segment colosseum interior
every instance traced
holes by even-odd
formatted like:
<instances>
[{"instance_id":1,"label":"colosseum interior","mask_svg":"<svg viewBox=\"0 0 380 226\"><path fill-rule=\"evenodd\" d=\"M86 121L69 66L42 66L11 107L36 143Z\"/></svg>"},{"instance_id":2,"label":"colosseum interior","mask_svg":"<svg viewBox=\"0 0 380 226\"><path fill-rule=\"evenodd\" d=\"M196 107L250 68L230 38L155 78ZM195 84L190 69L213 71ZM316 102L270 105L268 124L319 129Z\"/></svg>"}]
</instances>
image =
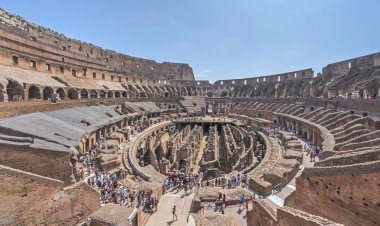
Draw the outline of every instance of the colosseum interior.
<instances>
[{"instance_id":1,"label":"colosseum interior","mask_svg":"<svg viewBox=\"0 0 380 226\"><path fill-rule=\"evenodd\" d=\"M0 202L0 225L232 225L272 225L380 225L380 52L328 64L318 76L309 68L252 78L219 80L213 83L203 80L195 80L191 66L183 63L159 62L126 55L67 37L57 32L29 22L20 17L0 10ZM179 220L169 222L175 205Z\"/></svg>"}]
</instances>

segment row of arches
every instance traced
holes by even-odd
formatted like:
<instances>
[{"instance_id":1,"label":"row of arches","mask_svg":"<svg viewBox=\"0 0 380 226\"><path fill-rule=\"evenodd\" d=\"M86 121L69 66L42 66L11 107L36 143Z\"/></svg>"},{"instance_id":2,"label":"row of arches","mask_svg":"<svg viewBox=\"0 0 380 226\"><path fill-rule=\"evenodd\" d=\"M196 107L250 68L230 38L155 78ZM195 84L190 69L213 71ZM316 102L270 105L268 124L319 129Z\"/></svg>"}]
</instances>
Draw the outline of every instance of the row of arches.
<instances>
[{"instance_id":1,"label":"row of arches","mask_svg":"<svg viewBox=\"0 0 380 226\"><path fill-rule=\"evenodd\" d=\"M265 86L250 86L222 88L214 89L210 87L182 87L160 86L150 86L127 84L122 84L126 91L95 90L68 88L62 88L54 89L48 86L44 87L33 85L26 87L14 81L8 81L5 92L9 101L42 99L43 100L48 100L54 96L60 99L74 99L117 98L131 98L170 97L193 96L206 96L210 97L214 96L219 97L262 97L283 98L295 96L303 96L304 92L305 84L301 82L299 83L276 84ZM378 86L373 89L377 90Z\"/></svg>"},{"instance_id":2,"label":"row of arches","mask_svg":"<svg viewBox=\"0 0 380 226\"><path fill-rule=\"evenodd\" d=\"M217 97L226 97L261 98L265 97L272 98L302 97L304 94L304 89L308 84L302 81L298 82L276 83L264 85L248 86L250 85L244 86L234 86L230 87L218 88L213 95Z\"/></svg>"},{"instance_id":3,"label":"row of arches","mask_svg":"<svg viewBox=\"0 0 380 226\"><path fill-rule=\"evenodd\" d=\"M35 100L48 100L54 97L62 100L67 99L84 99L107 98L139 98L162 97L175 97L192 95L196 95L195 88L185 87L154 86L146 87L139 85L122 85L127 90L123 91L99 90L94 90L70 88L55 88L48 86L43 87L36 85L31 85L21 84L15 81L9 81L7 85L0 91L0 101L12 101Z\"/></svg>"},{"instance_id":4,"label":"row of arches","mask_svg":"<svg viewBox=\"0 0 380 226\"><path fill-rule=\"evenodd\" d=\"M30 100L36 100L38 99L47 100L51 99L54 95L60 99L77 99L82 98L80 99L97 98L127 98L128 96L127 91L109 91L99 90L101 91L94 90L90 90L83 89L79 90L72 88L69 89L59 88L55 90L51 87L48 86L44 87L39 87L35 85L32 85L26 88L27 92L25 92L23 88L16 83L10 82L6 87L4 94L8 97L8 101L19 101L27 99Z\"/></svg>"}]
</instances>

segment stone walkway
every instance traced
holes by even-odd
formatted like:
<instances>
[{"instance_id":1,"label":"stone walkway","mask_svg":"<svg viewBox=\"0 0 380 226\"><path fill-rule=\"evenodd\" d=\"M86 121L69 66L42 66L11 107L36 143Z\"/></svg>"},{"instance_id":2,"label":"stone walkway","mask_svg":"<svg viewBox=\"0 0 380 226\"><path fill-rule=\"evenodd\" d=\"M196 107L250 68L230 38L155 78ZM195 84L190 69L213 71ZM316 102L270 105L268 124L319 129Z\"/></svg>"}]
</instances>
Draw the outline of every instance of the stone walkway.
<instances>
[{"instance_id":1,"label":"stone walkway","mask_svg":"<svg viewBox=\"0 0 380 226\"><path fill-rule=\"evenodd\" d=\"M179 193L174 192L170 192L165 194L160 198L158 206L158 211L152 214L147 222L146 226L160 226L164 225L179 226L186 226L187 224L188 217L190 210L192 201L194 197L194 193L186 195L182 189ZM173 221L172 209L175 204L176 206L176 210L178 219L177 221Z\"/></svg>"},{"instance_id":2,"label":"stone walkway","mask_svg":"<svg viewBox=\"0 0 380 226\"><path fill-rule=\"evenodd\" d=\"M314 166L314 162L310 162L310 156L307 156L306 152L304 150L304 146L305 142L301 139L298 140L301 141L303 150L303 161L301 167L300 165L300 169L294 178L279 192L275 194L269 196L264 199L274 208L283 207L286 196L287 198L295 189L296 191L296 183L295 185L296 178L300 176L302 172L305 167L312 167Z\"/></svg>"},{"instance_id":3,"label":"stone walkway","mask_svg":"<svg viewBox=\"0 0 380 226\"><path fill-rule=\"evenodd\" d=\"M225 215L232 216L236 225L242 226L246 226L247 225L246 214L247 211L238 205L229 205L225 210ZM209 208L205 208L205 212L204 210L205 215L217 215L222 214L220 210L220 209L213 207ZM250 200L248 209L250 210L254 207L252 207L252 203Z\"/></svg>"}]
</instances>

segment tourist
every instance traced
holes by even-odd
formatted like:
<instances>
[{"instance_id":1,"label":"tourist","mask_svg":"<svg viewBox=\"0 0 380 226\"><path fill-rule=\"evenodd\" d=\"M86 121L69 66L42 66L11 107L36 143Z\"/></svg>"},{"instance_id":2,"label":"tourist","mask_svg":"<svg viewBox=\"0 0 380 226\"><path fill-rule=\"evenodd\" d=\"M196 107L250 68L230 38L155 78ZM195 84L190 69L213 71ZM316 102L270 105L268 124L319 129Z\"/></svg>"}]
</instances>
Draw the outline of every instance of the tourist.
<instances>
[{"instance_id":1,"label":"tourist","mask_svg":"<svg viewBox=\"0 0 380 226\"><path fill-rule=\"evenodd\" d=\"M227 208L227 201L226 196L227 195L223 194L223 200L224 208Z\"/></svg>"},{"instance_id":2,"label":"tourist","mask_svg":"<svg viewBox=\"0 0 380 226\"><path fill-rule=\"evenodd\" d=\"M158 209L158 202L159 204L158 196L156 195L154 200L155 202L155 208L157 212Z\"/></svg>"},{"instance_id":3,"label":"tourist","mask_svg":"<svg viewBox=\"0 0 380 226\"><path fill-rule=\"evenodd\" d=\"M239 211L240 209L243 205L243 209L244 208L243 204L244 205L245 198L244 194L241 194L239 198L240 202Z\"/></svg>"},{"instance_id":4,"label":"tourist","mask_svg":"<svg viewBox=\"0 0 380 226\"><path fill-rule=\"evenodd\" d=\"M173 221L179 220L177 218L176 211L176 207L175 204L172 210L173 217Z\"/></svg>"}]
</instances>

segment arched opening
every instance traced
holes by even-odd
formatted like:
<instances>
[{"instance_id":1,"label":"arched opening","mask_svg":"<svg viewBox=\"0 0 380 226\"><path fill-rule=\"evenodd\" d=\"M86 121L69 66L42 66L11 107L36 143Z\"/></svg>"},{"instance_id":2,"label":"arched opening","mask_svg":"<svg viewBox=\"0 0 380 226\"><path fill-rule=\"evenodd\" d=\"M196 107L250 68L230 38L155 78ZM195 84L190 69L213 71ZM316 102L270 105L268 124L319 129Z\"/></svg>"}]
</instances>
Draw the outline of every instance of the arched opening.
<instances>
[{"instance_id":1,"label":"arched opening","mask_svg":"<svg viewBox=\"0 0 380 226\"><path fill-rule=\"evenodd\" d=\"M135 92L131 91L129 91L129 97L131 98L135 98L136 96Z\"/></svg>"},{"instance_id":2,"label":"arched opening","mask_svg":"<svg viewBox=\"0 0 380 226\"><path fill-rule=\"evenodd\" d=\"M78 99L78 94L75 89L72 89L72 88L68 90L68 99Z\"/></svg>"},{"instance_id":3,"label":"arched opening","mask_svg":"<svg viewBox=\"0 0 380 226\"><path fill-rule=\"evenodd\" d=\"M208 97L212 97L213 96L213 92L212 88L208 88L207 91L207 95Z\"/></svg>"},{"instance_id":4,"label":"arched opening","mask_svg":"<svg viewBox=\"0 0 380 226\"><path fill-rule=\"evenodd\" d=\"M98 95L96 91L94 90L93 89L90 93L90 98L94 99L99 97L98 96Z\"/></svg>"},{"instance_id":5,"label":"arched opening","mask_svg":"<svg viewBox=\"0 0 380 226\"><path fill-rule=\"evenodd\" d=\"M106 96L106 92L102 90L101 90L99 94L100 98L105 98Z\"/></svg>"},{"instance_id":6,"label":"arched opening","mask_svg":"<svg viewBox=\"0 0 380 226\"><path fill-rule=\"evenodd\" d=\"M198 96L200 96L202 92L200 87L199 86L196 90L197 97Z\"/></svg>"},{"instance_id":7,"label":"arched opening","mask_svg":"<svg viewBox=\"0 0 380 226\"><path fill-rule=\"evenodd\" d=\"M88 99L88 94L87 90L83 89L82 91L81 89L81 99Z\"/></svg>"},{"instance_id":8,"label":"arched opening","mask_svg":"<svg viewBox=\"0 0 380 226\"><path fill-rule=\"evenodd\" d=\"M4 93L3 89L0 89L0 102L4 102L5 100Z\"/></svg>"},{"instance_id":9,"label":"arched opening","mask_svg":"<svg viewBox=\"0 0 380 226\"><path fill-rule=\"evenodd\" d=\"M28 99L30 100L37 99L41 99L41 96L39 88L35 86L31 86L29 89L28 94Z\"/></svg>"},{"instance_id":10,"label":"arched opening","mask_svg":"<svg viewBox=\"0 0 380 226\"><path fill-rule=\"evenodd\" d=\"M113 98L113 93L114 92L110 91L108 93L108 98Z\"/></svg>"},{"instance_id":11,"label":"arched opening","mask_svg":"<svg viewBox=\"0 0 380 226\"><path fill-rule=\"evenodd\" d=\"M126 91L124 91L123 93L122 91L122 96L123 98L127 98L128 95Z\"/></svg>"},{"instance_id":12,"label":"arched opening","mask_svg":"<svg viewBox=\"0 0 380 226\"><path fill-rule=\"evenodd\" d=\"M118 91L116 92L115 93L115 98L120 98L120 92Z\"/></svg>"},{"instance_id":13,"label":"arched opening","mask_svg":"<svg viewBox=\"0 0 380 226\"><path fill-rule=\"evenodd\" d=\"M169 93L167 92L164 93L165 98L169 97Z\"/></svg>"},{"instance_id":14,"label":"arched opening","mask_svg":"<svg viewBox=\"0 0 380 226\"><path fill-rule=\"evenodd\" d=\"M59 98L59 99L63 100L61 99L65 99L65 92L63 88L59 88L59 90L58 88L56 92Z\"/></svg>"},{"instance_id":15,"label":"arched opening","mask_svg":"<svg viewBox=\"0 0 380 226\"><path fill-rule=\"evenodd\" d=\"M133 118L128 118L128 125L132 125L133 120L131 119Z\"/></svg>"},{"instance_id":16,"label":"arched opening","mask_svg":"<svg viewBox=\"0 0 380 226\"><path fill-rule=\"evenodd\" d=\"M181 90L181 96L187 96L186 92L187 92L186 88L182 87Z\"/></svg>"},{"instance_id":17,"label":"arched opening","mask_svg":"<svg viewBox=\"0 0 380 226\"><path fill-rule=\"evenodd\" d=\"M51 99L54 93L53 89L50 87L45 87L43 90L43 100L47 100Z\"/></svg>"},{"instance_id":18,"label":"arched opening","mask_svg":"<svg viewBox=\"0 0 380 226\"><path fill-rule=\"evenodd\" d=\"M8 96L8 101L22 101L24 97L23 96L23 89L22 85L14 81L9 81L6 87L6 92Z\"/></svg>"},{"instance_id":19,"label":"arched opening","mask_svg":"<svg viewBox=\"0 0 380 226\"><path fill-rule=\"evenodd\" d=\"M363 88L359 88L359 89L358 93L360 98L363 98L364 94L364 89Z\"/></svg>"}]
</instances>

